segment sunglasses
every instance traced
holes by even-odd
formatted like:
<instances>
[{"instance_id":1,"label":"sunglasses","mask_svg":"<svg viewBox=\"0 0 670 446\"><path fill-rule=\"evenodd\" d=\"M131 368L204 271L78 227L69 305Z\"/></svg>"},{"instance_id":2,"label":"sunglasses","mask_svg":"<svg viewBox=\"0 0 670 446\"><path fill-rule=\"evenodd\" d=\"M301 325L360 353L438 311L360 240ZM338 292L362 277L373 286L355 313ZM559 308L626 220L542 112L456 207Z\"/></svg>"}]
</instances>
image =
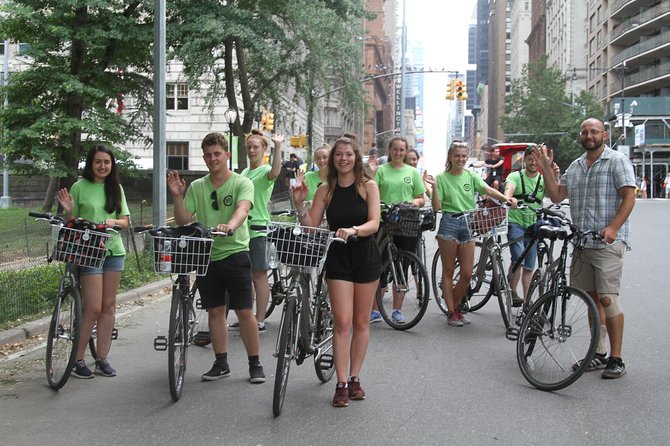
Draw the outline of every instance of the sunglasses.
<instances>
[{"instance_id":1,"label":"sunglasses","mask_svg":"<svg viewBox=\"0 0 670 446\"><path fill-rule=\"evenodd\" d=\"M214 210L219 210L218 198L217 195L216 191L213 191L210 196L210 197L212 201L211 205Z\"/></svg>"}]
</instances>

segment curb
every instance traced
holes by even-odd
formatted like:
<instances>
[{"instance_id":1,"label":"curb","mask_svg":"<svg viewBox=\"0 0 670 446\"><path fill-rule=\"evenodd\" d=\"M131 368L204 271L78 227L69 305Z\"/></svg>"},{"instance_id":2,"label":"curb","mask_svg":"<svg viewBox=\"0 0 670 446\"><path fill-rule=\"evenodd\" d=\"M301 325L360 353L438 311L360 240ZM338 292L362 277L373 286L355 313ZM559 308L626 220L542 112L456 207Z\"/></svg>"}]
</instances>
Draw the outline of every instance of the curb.
<instances>
[{"instance_id":1,"label":"curb","mask_svg":"<svg viewBox=\"0 0 670 446\"><path fill-rule=\"evenodd\" d=\"M50 324L51 316L47 316L40 319L28 322L20 326L5 330L0 332L0 347L10 344L19 343L25 341L26 339L46 333ZM172 283L171 278L167 278L118 294L116 301L117 307L125 303L140 300L142 297L156 293L166 287L171 287Z\"/></svg>"}]
</instances>

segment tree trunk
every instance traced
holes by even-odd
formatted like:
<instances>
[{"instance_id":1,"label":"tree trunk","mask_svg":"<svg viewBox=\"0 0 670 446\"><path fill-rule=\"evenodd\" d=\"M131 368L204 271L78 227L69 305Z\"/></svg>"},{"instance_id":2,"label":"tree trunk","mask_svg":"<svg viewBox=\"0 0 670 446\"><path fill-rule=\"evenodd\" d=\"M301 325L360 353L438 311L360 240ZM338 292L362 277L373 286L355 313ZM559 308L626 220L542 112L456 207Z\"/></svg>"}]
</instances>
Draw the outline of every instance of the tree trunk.
<instances>
[{"instance_id":1,"label":"tree trunk","mask_svg":"<svg viewBox=\"0 0 670 446\"><path fill-rule=\"evenodd\" d=\"M42 208L42 212L46 213L51 212L54 202L55 195L60 185L60 178L56 177L50 177L48 186L43 202Z\"/></svg>"}]
</instances>

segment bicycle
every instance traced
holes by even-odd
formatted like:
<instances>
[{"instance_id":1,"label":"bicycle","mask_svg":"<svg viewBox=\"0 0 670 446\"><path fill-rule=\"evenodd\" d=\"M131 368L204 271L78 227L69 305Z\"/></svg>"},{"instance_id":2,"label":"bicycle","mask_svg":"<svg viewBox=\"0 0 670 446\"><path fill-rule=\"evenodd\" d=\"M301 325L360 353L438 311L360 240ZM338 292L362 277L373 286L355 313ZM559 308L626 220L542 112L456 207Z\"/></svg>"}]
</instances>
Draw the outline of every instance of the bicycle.
<instances>
[{"instance_id":1,"label":"bicycle","mask_svg":"<svg viewBox=\"0 0 670 446\"><path fill-rule=\"evenodd\" d=\"M153 250L155 272L162 274L178 274L172 286L171 306L169 320L168 336L157 336L154 340L154 350L159 351L168 351L168 374L171 397L175 402L179 400L182 393L187 362L188 347L193 343L200 317L204 315L204 311L196 312L197 302L195 295L197 289L196 284L190 285L190 274L193 273L197 276L203 276L207 274L213 240L212 236L225 236L229 234L202 227L201 225L194 224L189 226L169 227L134 227L135 232L148 232L153 238L152 246Z\"/></svg>"},{"instance_id":2,"label":"bicycle","mask_svg":"<svg viewBox=\"0 0 670 446\"><path fill-rule=\"evenodd\" d=\"M522 321L517 342L517 362L525 379L532 385L540 390L551 391L559 390L575 382L585 371L595 354L600 330L600 322L596 305L586 292L568 285L566 270L569 244L575 245L575 250L581 249L589 237L602 241L602 236L594 231L581 231L568 219L557 212L543 210L546 214L558 219L564 227L558 228L547 227L546 234L562 242L560 256L547 266L545 274L547 290L538 300L531 305Z\"/></svg>"},{"instance_id":3,"label":"bicycle","mask_svg":"<svg viewBox=\"0 0 670 446\"><path fill-rule=\"evenodd\" d=\"M266 230L268 264L280 263L290 268L291 274L283 306L275 352L277 362L273 395L273 413L276 418L281 414L286 392L291 362L301 365L307 357L313 356L316 375L323 384L331 379L335 371L332 350L333 320L329 302L323 267L331 241L345 242L326 229L301 226L297 223L271 222L264 226L250 226L255 230ZM313 274L318 275L313 296L311 292Z\"/></svg>"},{"instance_id":4,"label":"bicycle","mask_svg":"<svg viewBox=\"0 0 670 446\"><path fill-rule=\"evenodd\" d=\"M69 378L76 359L76 352L81 333L82 305L77 267L82 266L96 268L100 268L105 261L106 253L104 244L111 236L103 226L83 219L66 220L62 217L46 213L28 212L31 217L51 223L53 247L51 254L46 256L49 263L55 260L66 264L62 270L58 292L47 335L46 362L46 370L47 382L52 389L57 390L63 387ZM95 359L95 344L91 351Z\"/></svg>"},{"instance_id":5,"label":"bicycle","mask_svg":"<svg viewBox=\"0 0 670 446\"><path fill-rule=\"evenodd\" d=\"M383 277L377 290L375 300L378 310L386 323L393 328L399 330L407 330L419 323L426 311L430 298L429 280L425 266L415 253L397 249L392 236L421 237L421 209L405 204L390 206L382 203L383 223L375 238L377 244L382 255L382 265ZM390 280L392 293L386 293L386 285Z\"/></svg>"}]
</instances>

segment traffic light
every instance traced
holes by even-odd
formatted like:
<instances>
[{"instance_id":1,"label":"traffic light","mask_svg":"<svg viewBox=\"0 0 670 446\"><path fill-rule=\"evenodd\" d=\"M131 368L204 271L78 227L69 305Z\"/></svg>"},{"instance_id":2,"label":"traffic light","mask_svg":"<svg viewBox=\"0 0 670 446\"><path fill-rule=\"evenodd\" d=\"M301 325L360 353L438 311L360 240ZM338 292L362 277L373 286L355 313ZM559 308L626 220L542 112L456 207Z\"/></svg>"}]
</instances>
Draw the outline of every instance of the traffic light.
<instances>
[{"instance_id":1,"label":"traffic light","mask_svg":"<svg viewBox=\"0 0 670 446\"><path fill-rule=\"evenodd\" d=\"M267 116L267 131L272 132L274 128L274 113L268 113Z\"/></svg>"},{"instance_id":2,"label":"traffic light","mask_svg":"<svg viewBox=\"0 0 670 446\"><path fill-rule=\"evenodd\" d=\"M466 88L466 83L459 79L455 81L454 95L456 99L460 101L464 101L468 99Z\"/></svg>"},{"instance_id":3,"label":"traffic light","mask_svg":"<svg viewBox=\"0 0 670 446\"><path fill-rule=\"evenodd\" d=\"M455 82L452 78L447 84L447 90L445 99L448 100L453 100L454 98L454 82Z\"/></svg>"},{"instance_id":4,"label":"traffic light","mask_svg":"<svg viewBox=\"0 0 670 446\"><path fill-rule=\"evenodd\" d=\"M268 124L268 116L266 113L262 113L261 120L261 128L263 131L267 130Z\"/></svg>"}]
</instances>

